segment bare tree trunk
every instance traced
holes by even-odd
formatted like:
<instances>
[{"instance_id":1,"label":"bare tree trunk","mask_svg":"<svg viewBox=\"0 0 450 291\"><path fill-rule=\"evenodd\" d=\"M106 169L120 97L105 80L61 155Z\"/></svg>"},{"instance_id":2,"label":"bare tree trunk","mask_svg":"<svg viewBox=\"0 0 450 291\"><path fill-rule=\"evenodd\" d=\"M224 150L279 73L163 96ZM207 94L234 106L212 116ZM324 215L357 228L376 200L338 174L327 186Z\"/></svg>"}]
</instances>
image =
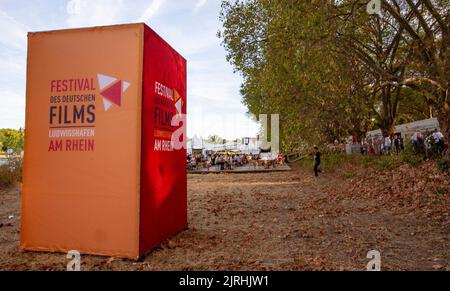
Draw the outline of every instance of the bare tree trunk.
<instances>
[{"instance_id":1,"label":"bare tree trunk","mask_svg":"<svg viewBox=\"0 0 450 291\"><path fill-rule=\"evenodd\" d=\"M398 98L393 98L392 95L391 86L388 86L382 90L383 97L382 102L382 111L380 115L380 128L382 132L384 137L391 136L393 135L395 130L394 125L395 127L395 121L397 114Z\"/></svg>"},{"instance_id":2,"label":"bare tree trunk","mask_svg":"<svg viewBox=\"0 0 450 291\"><path fill-rule=\"evenodd\" d=\"M445 140L448 140L450 133L450 104L446 101L445 104L442 108L438 108L437 111L437 117L442 134L445 136Z\"/></svg>"}]
</instances>

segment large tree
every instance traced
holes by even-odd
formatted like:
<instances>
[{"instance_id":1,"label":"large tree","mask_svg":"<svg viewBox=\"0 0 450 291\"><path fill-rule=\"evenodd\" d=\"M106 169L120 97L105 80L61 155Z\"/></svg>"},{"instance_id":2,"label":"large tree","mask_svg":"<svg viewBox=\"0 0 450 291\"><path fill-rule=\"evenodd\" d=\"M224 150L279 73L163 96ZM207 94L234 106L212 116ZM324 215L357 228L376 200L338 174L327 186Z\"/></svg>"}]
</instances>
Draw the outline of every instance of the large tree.
<instances>
[{"instance_id":1,"label":"large tree","mask_svg":"<svg viewBox=\"0 0 450 291\"><path fill-rule=\"evenodd\" d=\"M242 87L243 102L252 114L271 113L280 113L282 147L288 149L308 144L340 139L350 134L361 137L376 124L387 135L392 134L395 123L417 115L417 106L401 106L415 104L410 98L423 98L420 106L425 104L439 119L443 131L448 134L449 121L448 94L448 1L383 1L382 16L366 14L367 0L315 1L296 0L286 1L264 0L223 0L221 18L224 29L219 33L228 52L228 59L245 80Z\"/></svg>"},{"instance_id":2,"label":"large tree","mask_svg":"<svg viewBox=\"0 0 450 291\"><path fill-rule=\"evenodd\" d=\"M357 132L361 135L367 128L365 122L368 110L360 108L367 104L368 95L366 85L356 88L350 84L352 79L366 79L365 74L355 76L343 71L344 65L335 54L340 53L333 48L334 29L327 24L334 5L312 1L224 1L221 19L225 27L220 35L228 52L228 59L242 75L245 81L242 87L243 102L252 114L271 113L280 113L282 148L289 149L323 141L332 141ZM356 93L360 88L365 94Z\"/></svg>"},{"instance_id":3,"label":"large tree","mask_svg":"<svg viewBox=\"0 0 450 291\"><path fill-rule=\"evenodd\" d=\"M398 116L398 102L401 97L399 90L406 87L411 88L418 92L423 96L427 103L433 106L443 132L448 136L450 127L450 111L448 95L450 76L449 70L450 34L450 5L448 0L382 0L382 16L376 15L370 16L366 22L357 22L362 17L367 17L365 12L367 1L359 0L347 0L338 5L339 11L336 15L341 21L339 28L343 31L342 36L343 43L349 51L358 57L374 74L383 95L382 111L391 115L392 120L386 119L386 126ZM351 24L356 24L353 28L355 32L344 31ZM388 98L391 90L394 90L395 98ZM365 27L374 31L367 31Z\"/></svg>"},{"instance_id":4,"label":"large tree","mask_svg":"<svg viewBox=\"0 0 450 291\"><path fill-rule=\"evenodd\" d=\"M13 152L18 154L19 153L23 150L24 146L24 130L22 129L17 130L11 129L0 129L0 151L6 152L9 150L13 150Z\"/></svg>"}]
</instances>

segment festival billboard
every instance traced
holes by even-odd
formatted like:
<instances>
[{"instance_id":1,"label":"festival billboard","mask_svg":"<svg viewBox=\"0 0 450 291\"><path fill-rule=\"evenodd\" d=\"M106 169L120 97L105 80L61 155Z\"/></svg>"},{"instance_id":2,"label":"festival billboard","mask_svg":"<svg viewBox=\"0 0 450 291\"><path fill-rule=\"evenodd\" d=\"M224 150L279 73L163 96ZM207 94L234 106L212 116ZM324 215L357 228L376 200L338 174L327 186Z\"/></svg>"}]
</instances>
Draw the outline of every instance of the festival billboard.
<instances>
[{"instance_id":1,"label":"festival billboard","mask_svg":"<svg viewBox=\"0 0 450 291\"><path fill-rule=\"evenodd\" d=\"M81 253L137 259L173 235L187 228L187 196L185 159L186 97L186 60L144 23L32 33L28 36L27 89L24 169L22 202L21 251L65 252L75 250Z\"/></svg>"}]
</instances>

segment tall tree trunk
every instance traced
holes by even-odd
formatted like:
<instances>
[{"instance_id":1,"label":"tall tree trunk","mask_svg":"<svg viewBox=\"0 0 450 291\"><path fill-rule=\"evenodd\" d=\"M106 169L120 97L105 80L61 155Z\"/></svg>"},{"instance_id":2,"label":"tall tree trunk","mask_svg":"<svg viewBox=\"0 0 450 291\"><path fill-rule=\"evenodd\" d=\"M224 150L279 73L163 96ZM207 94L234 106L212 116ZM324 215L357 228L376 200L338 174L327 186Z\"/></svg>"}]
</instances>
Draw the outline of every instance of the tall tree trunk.
<instances>
[{"instance_id":1,"label":"tall tree trunk","mask_svg":"<svg viewBox=\"0 0 450 291\"><path fill-rule=\"evenodd\" d=\"M384 137L391 136L396 132L394 127L395 123L395 120L397 116L397 112L398 98L393 98L392 93L391 86L386 86L382 91L383 96L382 103L382 110L380 116L381 120L380 121L380 128L382 132Z\"/></svg>"},{"instance_id":2,"label":"tall tree trunk","mask_svg":"<svg viewBox=\"0 0 450 291\"><path fill-rule=\"evenodd\" d=\"M445 140L447 141L449 137L450 133L450 105L448 102L444 102L444 104L443 108L437 108L437 117L442 134L445 136Z\"/></svg>"}]
</instances>

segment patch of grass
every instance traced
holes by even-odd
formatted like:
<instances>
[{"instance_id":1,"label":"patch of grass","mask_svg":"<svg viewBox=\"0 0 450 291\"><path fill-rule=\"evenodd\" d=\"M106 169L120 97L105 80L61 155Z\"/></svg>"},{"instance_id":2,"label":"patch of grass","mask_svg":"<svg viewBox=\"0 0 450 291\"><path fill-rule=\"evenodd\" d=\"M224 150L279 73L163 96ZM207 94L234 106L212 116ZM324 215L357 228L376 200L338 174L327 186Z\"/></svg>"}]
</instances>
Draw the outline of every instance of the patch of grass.
<instances>
[{"instance_id":1,"label":"patch of grass","mask_svg":"<svg viewBox=\"0 0 450 291\"><path fill-rule=\"evenodd\" d=\"M407 145L404 151L397 155L397 154L378 156L380 155L373 156L356 154L352 155L341 154L331 155L323 155L322 158L321 169L330 172L340 172L344 178L353 178L358 170L358 168L368 169L372 169L380 171L385 171L394 169L406 164L416 167L425 161L424 156L415 152L412 145ZM312 155L306 157L299 162L301 167L310 168L312 169L314 159ZM448 171L450 164L448 160L444 161L440 160L438 166L443 171Z\"/></svg>"},{"instance_id":2,"label":"patch of grass","mask_svg":"<svg viewBox=\"0 0 450 291\"><path fill-rule=\"evenodd\" d=\"M444 173L446 173L450 175L450 160L445 158L442 158L437 160L437 165L440 170Z\"/></svg>"},{"instance_id":3,"label":"patch of grass","mask_svg":"<svg viewBox=\"0 0 450 291\"><path fill-rule=\"evenodd\" d=\"M12 183L13 185L15 179L14 178L12 174L12 173L7 165L4 165L0 166L0 188L6 188L12 186Z\"/></svg>"},{"instance_id":4,"label":"patch of grass","mask_svg":"<svg viewBox=\"0 0 450 291\"><path fill-rule=\"evenodd\" d=\"M7 188L12 186L21 181L22 177L22 160L17 158L13 158L9 159L7 164L3 165L0 166L0 188Z\"/></svg>"},{"instance_id":5,"label":"patch of grass","mask_svg":"<svg viewBox=\"0 0 450 291\"><path fill-rule=\"evenodd\" d=\"M328 155L324 156L322 163L323 167L327 169L335 169L341 166L345 163L349 161L350 158L352 157L344 154L337 154L335 155Z\"/></svg>"},{"instance_id":6,"label":"patch of grass","mask_svg":"<svg viewBox=\"0 0 450 291\"><path fill-rule=\"evenodd\" d=\"M400 157L401 161L415 167L421 164L424 160L424 156L415 152L413 147L411 144L407 144L404 150L404 151L401 152Z\"/></svg>"},{"instance_id":7,"label":"patch of grass","mask_svg":"<svg viewBox=\"0 0 450 291\"><path fill-rule=\"evenodd\" d=\"M361 163L362 167L367 168L373 168L377 170L390 170L398 167L402 165L403 163L400 158L396 155L389 155L387 156L364 156Z\"/></svg>"},{"instance_id":8,"label":"patch of grass","mask_svg":"<svg viewBox=\"0 0 450 291\"><path fill-rule=\"evenodd\" d=\"M448 193L447 189L441 188L439 188L435 190L435 194L438 195L444 195L448 194Z\"/></svg>"},{"instance_id":9,"label":"patch of grass","mask_svg":"<svg viewBox=\"0 0 450 291\"><path fill-rule=\"evenodd\" d=\"M311 166L313 163L313 158L311 156L307 156L305 157L299 161L298 160L298 164L302 167L311 167Z\"/></svg>"},{"instance_id":10,"label":"patch of grass","mask_svg":"<svg viewBox=\"0 0 450 291\"><path fill-rule=\"evenodd\" d=\"M320 168L325 171L331 172L340 171L348 168L353 165L357 165L360 163L361 157L360 155L355 155L338 154L334 155L323 155L322 158ZM314 156L307 156L299 162L300 166L306 168L311 168L312 170L314 160ZM343 171L343 174L349 177L353 177L355 174L350 171Z\"/></svg>"},{"instance_id":11,"label":"patch of grass","mask_svg":"<svg viewBox=\"0 0 450 291\"><path fill-rule=\"evenodd\" d=\"M346 171L348 172L344 172L342 175L343 177L347 179L351 179L356 177L356 173L352 171Z\"/></svg>"}]
</instances>

